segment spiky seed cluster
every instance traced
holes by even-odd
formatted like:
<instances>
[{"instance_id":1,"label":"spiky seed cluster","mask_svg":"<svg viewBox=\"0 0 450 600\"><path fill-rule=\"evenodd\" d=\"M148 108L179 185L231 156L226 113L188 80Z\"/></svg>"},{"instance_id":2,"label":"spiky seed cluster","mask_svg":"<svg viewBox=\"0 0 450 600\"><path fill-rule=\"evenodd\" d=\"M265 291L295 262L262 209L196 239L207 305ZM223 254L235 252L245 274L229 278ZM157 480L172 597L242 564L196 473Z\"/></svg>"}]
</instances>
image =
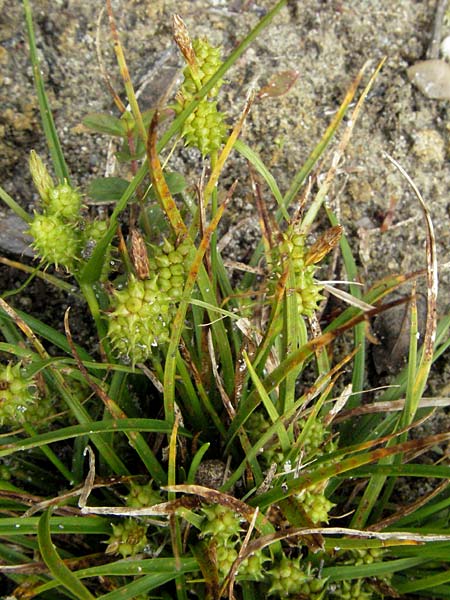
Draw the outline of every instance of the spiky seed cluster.
<instances>
[{"instance_id":1,"label":"spiky seed cluster","mask_svg":"<svg viewBox=\"0 0 450 600\"><path fill-rule=\"evenodd\" d=\"M321 455L325 452L333 452L336 448L336 443L331 440L327 441L322 449L323 444L328 432L321 421L318 419L311 424L307 435L303 443L302 450L305 462L314 456ZM257 410L252 413L247 422L248 430L252 443L256 443L272 424L261 410ZM284 461L284 455L278 442L274 442L274 444L263 451L261 457L267 467L274 462L281 466ZM301 432L306 422L306 418L299 421L298 426Z\"/></svg>"},{"instance_id":2,"label":"spiky seed cluster","mask_svg":"<svg viewBox=\"0 0 450 600\"><path fill-rule=\"evenodd\" d=\"M328 500L319 487L312 487L301 492L297 497L307 517L315 524L323 522L328 522L328 514L334 504ZM325 451L322 447L327 431L319 419L313 423L303 444L304 460L307 461L314 456L320 455ZM256 410L248 420L248 428L251 440L254 444L268 428L270 424L262 412ZM278 443L262 452L262 457L267 467L274 462L282 469L284 461L284 455ZM325 444L326 451L331 453L335 448L335 442L330 441ZM304 420L299 422L300 429L307 422Z\"/></svg>"},{"instance_id":3,"label":"spiky seed cluster","mask_svg":"<svg viewBox=\"0 0 450 600\"><path fill-rule=\"evenodd\" d=\"M238 555L238 552L236 548L232 546L228 546L221 544L216 543L216 556L218 572L221 577L226 577Z\"/></svg>"},{"instance_id":4,"label":"spiky seed cluster","mask_svg":"<svg viewBox=\"0 0 450 600\"><path fill-rule=\"evenodd\" d=\"M0 426L6 425L14 427L19 425L24 422L27 417L27 412L34 403L36 399L36 391L32 382L23 376L20 362L14 365L10 363L9 364L0 366Z\"/></svg>"},{"instance_id":5,"label":"spiky seed cluster","mask_svg":"<svg viewBox=\"0 0 450 600\"><path fill-rule=\"evenodd\" d=\"M199 149L203 157L216 151L220 148L226 137L227 127L222 113L218 111L216 102L202 101L194 111L189 115L184 124L182 132L186 145L195 147Z\"/></svg>"},{"instance_id":6,"label":"spiky seed cluster","mask_svg":"<svg viewBox=\"0 0 450 600\"><path fill-rule=\"evenodd\" d=\"M371 600L373 597L373 592L368 586L364 579L359 579L355 581L347 580L342 581L339 587L332 596L338 598L340 600Z\"/></svg>"},{"instance_id":7,"label":"spiky seed cluster","mask_svg":"<svg viewBox=\"0 0 450 600\"><path fill-rule=\"evenodd\" d=\"M310 600L322 600L326 597L326 587L327 579L312 579L302 585L299 591L304 597Z\"/></svg>"},{"instance_id":8,"label":"spiky seed cluster","mask_svg":"<svg viewBox=\"0 0 450 600\"><path fill-rule=\"evenodd\" d=\"M150 356L154 346L167 342L170 334L169 326L175 311L176 303L181 297L184 284L184 264L189 248L189 244L183 241L176 249L167 240L162 247L154 247L154 258L149 261L150 275L148 279L140 280L131 275L127 284L123 289L114 291L111 303L111 310L108 315L108 336L117 354L124 360L133 364L147 360Z\"/></svg>"},{"instance_id":9,"label":"spiky seed cluster","mask_svg":"<svg viewBox=\"0 0 450 600\"><path fill-rule=\"evenodd\" d=\"M291 594L298 593L302 584L308 580L308 577L304 571L299 567L299 559L295 560L283 557L280 562L273 567L269 572L272 584L269 590L269 595L275 595L281 598L287 597Z\"/></svg>"},{"instance_id":10,"label":"spiky seed cluster","mask_svg":"<svg viewBox=\"0 0 450 600\"><path fill-rule=\"evenodd\" d=\"M239 518L231 509L219 504L209 506L205 506L202 510L206 518L203 523L201 532L202 536L214 536L215 541L221 545L233 545L242 529L241 528Z\"/></svg>"},{"instance_id":11,"label":"spiky seed cluster","mask_svg":"<svg viewBox=\"0 0 450 600\"><path fill-rule=\"evenodd\" d=\"M108 225L107 221L101 220L95 220L88 222L83 230L83 241L85 245L92 243L96 244L100 241L108 229Z\"/></svg>"},{"instance_id":12,"label":"spiky seed cluster","mask_svg":"<svg viewBox=\"0 0 450 600\"><path fill-rule=\"evenodd\" d=\"M181 90L184 96L192 98L198 90L205 85L223 63L221 59L221 47L215 47L210 44L206 38L197 38L193 40L192 45L196 60L196 68L194 74L191 66L187 65L183 72L185 78ZM219 79L215 86L207 94L207 98L214 98L218 95L220 88L224 84L224 79Z\"/></svg>"},{"instance_id":13,"label":"spiky seed cluster","mask_svg":"<svg viewBox=\"0 0 450 600\"><path fill-rule=\"evenodd\" d=\"M258 441L271 425L267 417L262 411L256 410L250 416L247 422L247 426L252 443L256 443ZM278 465L282 464L284 460L284 455L279 444L275 441L274 445L265 448L261 454L261 458L265 466L268 467L274 462Z\"/></svg>"},{"instance_id":14,"label":"spiky seed cluster","mask_svg":"<svg viewBox=\"0 0 450 600\"><path fill-rule=\"evenodd\" d=\"M156 273L158 277L158 285L160 290L169 297L171 302L176 302L181 297L184 285L185 277L185 268L186 258L189 252L190 243L186 241L182 242L175 248L168 240L164 240L163 246L153 247L153 258L149 262L150 272Z\"/></svg>"},{"instance_id":15,"label":"spiky seed cluster","mask_svg":"<svg viewBox=\"0 0 450 600\"><path fill-rule=\"evenodd\" d=\"M227 126L224 120L224 114L217 110L217 102L213 100L217 95L224 80L220 80L200 102L196 108L189 116L184 123L182 132L186 145L196 147L200 150L203 156L216 152L220 147L226 138ZM219 47L214 47L205 39L195 39L192 44L193 51L195 55L195 60L184 68L184 82L177 96L178 109L180 113L193 99L197 91L203 87L222 64Z\"/></svg>"},{"instance_id":16,"label":"spiky seed cluster","mask_svg":"<svg viewBox=\"0 0 450 600\"><path fill-rule=\"evenodd\" d=\"M294 275L294 284L297 302L297 306L299 315L312 316L319 303L324 298L321 294L323 287L314 280L314 275L317 268L315 264L307 264L306 259L307 255L307 251L305 247L305 236L294 231L289 231L284 235L284 239L279 250L281 255L278 265L279 272L283 272L284 262L287 259Z\"/></svg>"},{"instance_id":17,"label":"spiky seed cluster","mask_svg":"<svg viewBox=\"0 0 450 600\"><path fill-rule=\"evenodd\" d=\"M367 600L378 596L372 587L371 582L362 578L362 579L342 581L333 591L330 590L332 598L344 598L347 600L353 600L358 599ZM365 549L355 549L338 551L337 555L339 564L360 566L372 564L374 562L382 562L382 558L385 551L381 548L369 548ZM382 580L388 587L392 578L392 573L382 575Z\"/></svg>"},{"instance_id":18,"label":"spiky seed cluster","mask_svg":"<svg viewBox=\"0 0 450 600\"><path fill-rule=\"evenodd\" d=\"M117 354L125 361L133 363L145 361L151 355L151 347L167 341L169 337L169 331L168 327L170 304L167 298L161 295L155 275L152 279L138 280L132 275L126 287L121 290L115 290L111 305L112 311L108 315L109 326L108 335Z\"/></svg>"},{"instance_id":19,"label":"spiky seed cluster","mask_svg":"<svg viewBox=\"0 0 450 600\"><path fill-rule=\"evenodd\" d=\"M44 203L46 214L56 216L71 223L76 222L79 220L82 202L81 195L67 183L62 183L49 190L48 197L48 201L45 205Z\"/></svg>"},{"instance_id":20,"label":"spiky seed cluster","mask_svg":"<svg viewBox=\"0 0 450 600\"><path fill-rule=\"evenodd\" d=\"M342 551L338 552L339 562L345 565L355 565L360 566L366 564L371 564L377 561L381 561L383 556L385 552L383 548L368 548L366 549L354 549Z\"/></svg>"},{"instance_id":21,"label":"spiky seed cluster","mask_svg":"<svg viewBox=\"0 0 450 600\"><path fill-rule=\"evenodd\" d=\"M238 579L241 579L253 581L260 581L264 580L265 576L263 564L270 559L261 552L263 551L257 551L242 562L238 570Z\"/></svg>"},{"instance_id":22,"label":"spiky seed cluster","mask_svg":"<svg viewBox=\"0 0 450 600\"><path fill-rule=\"evenodd\" d=\"M27 422L32 423L37 429L41 430L48 427L51 421L50 417L56 414L53 398L47 397L42 398L40 396L35 402L29 404L26 411L25 415Z\"/></svg>"},{"instance_id":23,"label":"spiky seed cluster","mask_svg":"<svg viewBox=\"0 0 450 600\"><path fill-rule=\"evenodd\" d=\"M314 458L312 457L322 456L325 454L330 454L336 450L338 446L337 439L332 439L327 428L325 426L319 416L312 424L310 424L308 432L304 440L302 450L307 460ZM298 423L299 430L303 429L306 423L306 419L301 419Z\"/></svg>"},{"instance_id":24,"label":"spiky seed cluster","mask_svg":"<svg viewBox=\"0 0 450 600\"><path fill-rule=\"evenodd\" d=\"M233 563L236 559L238 555L236 545L239 540L239 535L242 530L240 524L239 517L230 509L219 504L209 506L205 506L202 510L205 516L201 529L201 536L210 538L215 548L217 563L217 568L221 577L225 577L228 573Z\"/></svg>"},{"instance_id":25,"label":"spiky seed cluster","mask_svg":"<svg viewBox=\"0 0 450 600\"><path fill-rule=\"evenodd\" d=\"M108 541L108 545L106 549L106 554L120 554L124 558L135 555L143 551L147 544L147 526L139 523L136 519L128 518L119 523L112 526L113 532Z\"/></svg>"},{"instance_id":26,"label":"spiky seed cluster","mask_svg":"<svg viewBox=\"0 0 450 600\"><path fill-rule=\"evenodd\" d=\"M324 523L322 522L328 523L328 513L334 505L331 501L330 502L319 488L311 487L303 491L296 497L301 501L302 508L309 519L315 524Z\"/></svg>"},{"instance_id":27,"label":"spiky seed cluster","mask_svg":"<svg viewBox=\"0 0 450 600\"><path fill-rule=\"evenodd\" d=\"M149 507L161 502L161 497L157 491L153 489L151 480L150 482L144 485L140 485L133 482L130 485L130 492L126 499L126 505L129 507L138 508Z\"/></svg>"},{"instance_id":28,"label":"spiky seed cluster","mask_svg":"<svg viewBox=\"0 0 450 600\"><path fill-rule=\"evenodd\" d=\"M304 440L303 447L302 449L306 456L310 456L313 452L319 449L325 437L326 430L323 424L320 420L316 420L310 424L308 432ZM306 423L306 418L298 422L299 429L303 429Z\"/></svg>"},{"instance_id":29,"label":"spiky seed cluster","mask_svg":"<svg viewBox=\"0 0 450 600\"><path fill-rule=\"evenodd\" d=\"M367 549L353 549L348 552L351 558L346 561L345 560L345 564L352 564L356 565L371 564L376 561L381 559L384 553L383 549L377 548L369 548Z\"/></svg>"},{"instance_id":30,"label":"spiky seed cluster","mask_svg":"<svg viewBox=\"0 0 450 600\"><path fill-rule=\"evenodd\" d=\"M82 202L80 194L66 182L55 185L43 162L36 153L32 151L29 164L33 180L42 201L43 213L35 213L34 219L31 223L28 232L34 239L32 246L45 262L72 270L80 254L82 242L81 235L78 227Z\"/></svg>"},{"instance_id":31,"label":"spiky seed cluster","mask_svg":"<svg viewBox=\"0 0 450 600\"><path fill-rule=\"evenodd\" d=\"M216 555L218 572L221 577L225 577L228 573L231 567L238 555L238 546L241 541L240 535L243 530L241 526L239 516L230 509L220 504L205 506L202 510L205 516L201 529L201 537L210 538L210 543L214 545ZM242 562L239 566L237 576L239 580L254 581L260 581L264 579L263 563L270 559L263 554L262 551L257 551Z\"/></svg>"},{"instance_id":32,"label":"spiky seed cluster","mask_svg":"<svg viewBox=\"0 0 450 600\"><path fill-rule=\"evenodd\" d=\"M45 262L66 268L68 270L72 269L78 255L80 247L80 242L79 235L70 226L55 215L40 214L36 213L34 219L31 223L28 232L34 239L32 245L39 255Z\"/></svg>"}]
</instances>

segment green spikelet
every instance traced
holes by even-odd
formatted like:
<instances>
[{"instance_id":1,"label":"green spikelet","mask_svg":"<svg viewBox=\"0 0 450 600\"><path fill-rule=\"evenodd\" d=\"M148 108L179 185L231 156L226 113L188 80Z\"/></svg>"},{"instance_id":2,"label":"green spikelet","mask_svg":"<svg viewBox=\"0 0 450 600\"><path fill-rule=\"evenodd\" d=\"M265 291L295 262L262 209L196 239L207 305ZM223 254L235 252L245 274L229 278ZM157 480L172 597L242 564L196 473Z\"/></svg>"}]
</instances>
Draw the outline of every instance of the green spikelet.
<instances>
[{"instance_id":1,"label":"green spikelet","mask_svg":"<svg viewBox=\"0 0 450 600\"><path fill-rule=\"evenodd\" d=\"M73 268L78 258L80 250L80 236L78 231L74 229L55 215L37 214L36 212L34 219L30 224L28 232L34 239L32 246L43 260L47 263L66 268L69 272Z\"/></svg>"},{"instance_id":2,"label":"green spikelet","mask_svg":"<svg viewBox=\"0 0 450 600\"><path fill-rule=\"evenodd\" d=\"M171 303L175 303L180 299L184 287L185 277L185 265L190 246L189 242L183 242L176 248L168 240L164 240L163 246L152 246L153 256L149 263L150 271L158 275L158 286L161 291L165 293Z\"/></svg>"},{"instance_id":3,"label":"green spikelet","mask_svg":"<svg viewBox=\"0 0 450 600\"><path fill-rule=\"evenodd\" d=\"M261 581L265 578L264 567L264 563L270 560L269 557L265 556L261 550L251 555L241 563L239 567L238 574L238 579L241 579L253 581Z\"/></svg>"},{"instance_id":4,"label":"green spikelet","mask_svg":"<svg viewBox=\"0 0 450 600\"><path fill-rule=\"evenodd\" d=\"M169 340L170 332L170 325L183 290L185 278L185 269L184 265L189 249L189 243L183 241L177 248L165 239L163 246L151 246L153 255L149 260L149 278L139 279L132 275L124 288L114 291L108 316L109 325L108 336L118 356L126 362L133 364L147 360L152 352L152 348Z\"/></svg>"},{"instance_id":5,"label":"green spikelet","mask_svg":"<svg viewBox=\"0 0 450 600\"><path fill-rule=\"evenodd\" d=\"M371 600L374 596L372 591L363 579L359 579L357 580L351 581L346 580L341 582L339 587L336 592L332 594L332 598L339 598L339 600Z\"/></svg>"},{"instance_id":6,"label":"green spikelet","mask_svg":"<svg viewBox=\"0 0 450 600\"><path fill-rule=\"evenodd\" d=\"M328 598L327 579L318 579L314 578L307 582L302 585L299 591L304 597L310 600L323 600L324 598Z\"/></svg>"},{"instance_id":7,"label":"green spikelet","mask_svg":"<svg viewBox=\"0 0 450 600\"><path fill-rule=\"evenodd\" d=\"M204 86L223 63L221 59L221 47L215 47L210 44L206 38L195 38L192 43L192 47L195 55L196 63L195 68L188 64L183 71L184 81L181 90L185 98L192 99L196 92ZM207 93L207 98L216 98L220 89L224 82L221 78L214 87Z\"/></svg>"},{"instance_id":8,"label":"green spikelet","mask_svg":"<svg viewBox=\"0 0 450 600\"><path fill-rule=\"evenodd\" d=\"M108 545L106 550L106 554L120 554L124 558L135 555L140 552L142 552L147 544L147 538L146 534L148 526L139 523L136 519L128 518L117 524L112 526L113 532L108 541Z\"/></svg>"},{"instance_id":9,"label":"green spikelet","mask_svg":"<svg viewBox=\"0 0 450 600\"><path fill-rule=\"evenodd\" d=\"M38 154L33 149L30 154L29 163L29 167L33 182L40 196L43 203L46 204L49 200L49 192L54 187L54 183L44 163Z\"/></svg>"},{"instance_id":10,"label":"green spikelet","mask_svg":"<svg viewBox=\"0 0 450 600\"><path fill-rule=\"evenodd\" d=\"M219 504L206 506L202 509L206 517L202 525L201 536L212 536L218 545L224 545L229 546L234 544L241 529L239 518L232 510Z\"/></svg>"},{"instance_id":11,"label":"green spikelet","mask_svg":"<svg viewBox=\"0 0 450 600\"><path fill-rule=\"evenodd\" d=\"M133 482L130 485L130 492L126 499L126 505L129 507L138 508L149 507L159 503L162 501L161 497L158 491L154 490L151 482L144 485L140 485Z\"/></svg>"},{"instance_id":12,"label":"green spikelet","mask_svg":"<svg viewBox=\"0 0 450 600\"><path fill-rule=\"evenodd\" d=\"M216 102L202 101L186 120L183 127L182 135L185 139L186 145L195 147L199 149L203 157L217 151L225 140L227 129L223 114L217 110Z\"/></svg>"},{"instance_id":13,"label":"green spikelet","mask_svg":"<svg viewBox=\"0 0 450 600\"><path fill-rule=\"evenodd\" d=\"M217 544L216 548L216 552L217 564L218 571L221 577L225 577L230 570L233 563L236 559L238 555L237 551L234 547L221 544Z\"/></svg>"},{"instance_id":14,"label":"green spikelet","mask_svg":"<svg viewBox=\"0 0 450 600\"><path fill-rule=\"evenodd\" d=\"M215 153L226 139L227 126L224 120L224 114L218 111L217 102L213 100L217 95L224 80L219 80L216 85L212 88L186 120L183 126L182 135L185 140L186 145L198 148L204 156ZM185 106L191 102L196 92L203 87L222 64L220 56L221 48L212 46L206 39L194 39L189 53L185 54L185 58L189 61L183 72L185 78L177 97L178 109L179 113Z\"/></svg>"},{"instance_id":15,"label":"green spikelet","mask_svg":"<svg viewBox=\"0 0 450 600\"><path fill-rule=\"evenodd\" d=\"M308 317L312 315L317 308L319 303L324 298L321 294L322 286L314 280L314 275L317 268L315 264L307 264L306 260L307 254L305 246L305 237L291 230L284 234L282 243L275 251L275 259L273 265L273 270L281 275L286 265L287 260L288 268L293 272L294 278L294 285L299 315Z\"/></svg>"},{"instance_id":16,"label":"green spikelet","mask_svg":"<svg viewBox=\"0 0 450 600\"><path fill-rule=\"evenodd\" d=\"M308 457L317 451L320 447L324 439L327 432L324 426L321 421L318 419L313 422L310 425L307 436L305 438L303 444L302 449L306 457ZM298 424L300 430L302 430L306 424L306 419L301 419Z\"/></svg>"},{"instance_id":17,"label":"green spikelet","mask_svg":"<svg viewBox=\"0 0 450 600\"><path fill-rule=\"evenodd\" d=\"M35 403L36 397L35 387L30 381L23 376L20 363L14 365L10 364L0 366L0 426L6 425L13 427L20 426L27 418L27 413L30 408Z\"/></svg>"},{"instance_id":18,"label":"green spikelet","mask_svg":"<svg viewBox=\"0 0 450 600\"><path fill-rule=\"evenodd\" d=\"M283 557L279 563L277 564L268 572L272 582L269 591L269 595L274 595L281 598L287 597L291 594L298 593L302 584L308 580L308 577L304 571L300 568L298 559L294 560Z\"/></svg>"},{"instance_id":19,"label":"green spikelet","mask_svg":"<svg viewBox=\"0 0 450 600\"><path fill-rule=\"evenodd\" d=\"M37 253L46 263L64 267L69 271L73 270L79 258L82 245L81 235L78 228L82 203L81 195L66 182L55 186L41 158L33 151L30 156L29 166L34 183L42 200L43 214L36 213L27 232L34 238L32 246Z\"/></svg>"},{"instance_id":20,"label":"green spikelet","mask_svg":"<svg viewBox=\"0 0 450 600\"><path fill-rule=\"evenodd\" d=\"M147 360L151 354L152 347L168 341L169 337L168 325L170 305L168 298L160 293L157 281L157 276L143 281L131 276L127 286L120 290L115 290L111 305L112 310L109 314L109 324L108 335L117 354L126 362L133 364Z\"/></svg>"},{"instance_id":21,"label":"green spikelet","mask_svg":"<svg viewBox=\"0 0 450 600\"><path fill-rule=\"evenodd\" d=\"M56 414L53 400L49 397L35 399L35 402L28 404L25 414L27 422L31 423L36 428L40 430L48 428L51 422L49 418Z\"/></svg>"},{"instance_id":22,"label":"green spikelet","mask_svg":"<svg viewBox=\"0 0 450 600\"><path fill-rule=\"evenodd\" d=\"M48 200L45 206L45 211L47 215L54 215L73 223L77 222L80 217L80 212L82 203L81 196L76 190L66 183L63 183L51 188L48 193Z\"/></svg>"},{"instance_id":23,"label":"green spikelet","mask_svg":"<svg viewBox=\"0 0 450 600\"><path fill-rule=\"evenodd\" d=\"M311 487L298 494L297 497L301 503L302 508L309 519L315 524L324 523L322 522L328 523L328 514L334 504L326 498L326 497L318 487Z\"/></svg>"}]
</instances>

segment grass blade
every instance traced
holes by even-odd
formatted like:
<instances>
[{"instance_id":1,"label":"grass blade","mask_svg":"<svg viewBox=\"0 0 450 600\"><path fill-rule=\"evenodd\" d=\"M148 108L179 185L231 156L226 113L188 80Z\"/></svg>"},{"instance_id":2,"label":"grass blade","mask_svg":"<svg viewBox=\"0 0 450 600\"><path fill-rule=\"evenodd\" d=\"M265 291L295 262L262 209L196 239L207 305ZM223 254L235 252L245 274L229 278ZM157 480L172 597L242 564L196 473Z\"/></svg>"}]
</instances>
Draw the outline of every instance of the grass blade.
<instances>
[{"instance_id":1,"label":"grass blade","mask_svg":"<svg viewBox=\"0 0 450 600\"><path fill-rule=\"evenodd\" d=\"M32 15L29 0L23 0L30 53L38 101L39 105L43 128L52 160L56 175L61 183L65 181L70 182L69 172L66 163L54 122L50 106L43 82L37 51Z\"/></svg>"},{"instance_id":2,"label":"grass blade","mask_svg":"<svg viewBox=\"0 0 450 600\"><path fill-rule=\"evenodd\" d=\"M56 551L55 547L52 542L49 523L50 515L49 509L43 513L39 520L38 531L38 539L41 556L53 575L60 583L64 587L73 593L80 600L95 600L94 596L88 590L66 566Z\"/></svg>"}]
</instances>

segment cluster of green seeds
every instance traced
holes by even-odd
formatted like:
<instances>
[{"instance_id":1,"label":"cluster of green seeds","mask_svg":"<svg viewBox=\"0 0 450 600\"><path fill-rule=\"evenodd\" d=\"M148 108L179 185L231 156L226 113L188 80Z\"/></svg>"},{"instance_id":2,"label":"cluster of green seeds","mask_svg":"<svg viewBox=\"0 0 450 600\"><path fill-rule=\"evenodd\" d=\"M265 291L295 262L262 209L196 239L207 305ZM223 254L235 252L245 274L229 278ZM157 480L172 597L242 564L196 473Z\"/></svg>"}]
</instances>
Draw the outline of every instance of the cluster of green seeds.
<instances>
[{"instance_id":1,"label":"cluster of green seeds","mask_svg":"<svg viewBox=\"0 0 450 600\"><path fill-rule=\"evenodd\" d=\"M202 511L204 515L201 531L201 537L208 538L211 544L214 544L216 556L218 573L221 578L226 577L238 555L238 549L241 542L241 538L242 528L239 516L229 508L219 504L212 505L203 507ZM239 565L239 569L237 575L237 579L244 579L248 581L261 581L264 577L263 568L263 564L268 558L264 556L262 552L258 551L246 559Z\"/></svg>"},{"instance_id":2,"label":"cluster of green seeds","mask_svg":"<svg viewBox=\"0 0 450 600\"><path fill-rule=\"evenodd\" d=\"M126 503L127 507L139 508L152 506L161 502L162 500L159 492L154 489L151 481L146 484L142 485L134 483L131 483L129 493L126 498Z\"/></svg>"},{"instance_id":3,"label":"cluster of green seeds","mask_svg":"<svg viewBox=\"0 0 450 600\"><path fill-rule=\"evenodd\" d=\"M368 600L379 597L377 591L370 581L364 578L341 581L332 585L328 586L329 597L338 599L351 600ZM385 551L380 548L368 548L366 549L353 549L338 552L336 556L337 562L344 565L351 565L360 566L373 564L375 562L381 562ZM392 574L387 574L382 576L382 580L388 588Z\"/></svg>"},{"instance_id":4,"label":"cluster of green seeds","mask_svg":"<svg viewBox=\"0 0 450 600\"><path fill-rule=\"evenodd\" d=\"M81 225L82 198L78 191L74 189L66 182L55 185L42 160L33 150L30 156L30 171L36 188L40 196L42 213L35 212L34 217L30 224L28 232L33 238L32 246L45 263L60 266L71 272L75 270L85 248L95 239L95 243L101 238L106 228L106 223L96 222Z\"/></svg>"},{"instance_id":5,"label":"cluster of green seeds","mask_svg":"<svg viewBox=\"0 0 450 600\"><path fill-rule=\"evenodd\" d=\"M238 516L230 509L219 504L215 504L210 506L205 506L202 510L205 518L202 524L201 535L203 537L210 538L211 542L215 544L215 549L217 561L217 566L219 574L222 578L226 576L238 555L236 545L239 539L239 535L242 530Z\"/></svg>"},{"instance_id":6,"label":"cluster of green seeds","mask_svg":"<svg viewBox=\"0 0 450 600\"><path fill-rule=\"evenodd\" d=\"M127 518L116 524L112 525L113 532L108 541L108 545L106 551L107 554L119 554L124 558L135 555L143 551L148 542L147 537L147 525L141 523L137 520L132 518Z\"/></svg>"},{"instance_id":7,"label":"cluster of green seeds","mask_svg":"<svg viewBox=\"0 0 450 600\"><path fill-rule=\"evenodd\" d=\"M269 595L275 595L280 598L288 597L292 594L299 592L302 585L308 581L308 576L300 566L300 559L291 559L283 556L279 562L275 564L269 572L272 583L269 591Z\"/></svg>"},{"instance_id":8,"label":"cluster of green seeds","mask_svg":"<svg viewBox=\"0 0 450 600\"><path fill-rule=\"evenodd\" d=\"M67 184L63 183L52 189L52 203L44 207L44 213L35 213L28 232L34 239L32 246L43 260L47 263L63 267L71 271L80 252L81 240L77 227L77 222L68 220L63 214L72 211L75 206L81 207L81 196ZM63 209L61 213L53 211L61 198Z\"/></svg>"},{"instance_id":9,"label":"cluster of green seeds","mask_svg":"<svg viewBox=\"0 0 450 600\"><path fill-rule=\"evenodd\" d=\"M32 381L23 375L22 367L20 363L12 364L0 365L0 426L7 426L14 427L22 424L32 411L36 401L36 389Z\"/></svg>"},{"instance_id":10,"label":"cluster of green seeds","mask_svg":"<svg viewBox=\"0 0 450 600\"><path fill-rule=\"evenodd\" d=\"M334 592L331 597L341 600L371 600L373 597L373 591L364 579L358 579L356 580L344 580Z\"/></svg>"},{"instance_id":11,"label":"cluster of green seeds","mask_svg":"<svg viewBox=\"0 0 450 600\"><path fill-rule=\"evenodd\" d=\"M309 600L323 600L328 597L327 592L326 579L311 578L311 579L302 584L299 591L303 596Z\"/></svg>"},{"instance_id":12,"label":"cluster of green seeds","mask_svg":"<svg viewBox=\"0 0 450 600\"><path fill-rule=\"evenodd\" d=\"M214 154L220 147L226 138L227 126L224 120L224 115L217 108L217 103L214 99L217 95L224 80L219 80L216 84L202 100L184 122L182 133L186 145L198 148L203 156ZM183 71L184 81L177 95L177 111L181 112L194 98L195 94L205 85L222 64L220 56L220 48L212 46L206 39L195 39L187 52L183 52L188 64Z\"/></svg>"},{"instance_id":13,"label":"cluster of green seeds","mask_svg":"<svg viewBox=\"0 0 450 600\"><path fill-rule=\"evenodd\" d=\"M114 290L108 315L108 336L117 355L126 362L133 364L145 361L152 355L152 348L168 341L170 336L170 325L183 290L186 257L189 251L189 243L183 242L176 248L166 240L162 247L153 247L153 256L149 261L149 275L144 279L139 279L131 274L125 287Z\"/></svg>"},{"instance_id":14,"label":"cluster of green seeds","mask_svg":"<svg viewBox=\"0 0 450 600\"><path fill-rule=\"evenodd\" d=\"M307 259L308 253L306 246L305 235L295 232L295 228L292 228L283 234L282 242L274 251L274 257L273 272L277 273L281 276L287 266L292 277L290 281L289 286L295 294L297 305L298 314L302 316L311 317L317 308L319 303L324 298L321 294L323 287L313 278L317 269L316 264L309 264Z\"/></svg>"},{"instance_id":15,"label":"cluster of green seeds","mask_svg":"<svg viewBox=\"0 0 450 600\"><path fill-rule=\"evenodd\" d=\"M320 486L315 486L302 491L296 497L307 518L314 524L328 522L328 514L334 504L327 499ZM307 462L318 456L331 452L336 448L336 442L327 439L329 433L319 418L309 425L307 435L303 438L302 449L303 462ZM262 411L255 410L248 420L247 425L252 443L256 443L268 429L271 424ZM278 442L274 441L273 445L265 449L260 456L265 467L269 468L275 462L279 467L279 473L285 464L284 454ZM306 425L306 418L298 421L298 430L302 431Z\"/></svg>"},{"instance_id":16,"label":"cluster of green seeds","mask_svg":"<svg viewBox=\"0 0 450 600\"><path fill-rule=\"evenodd\" d=\"M148 540L147 536L148 526L144 519L126 518L116 524L112 524L112 533L107 543L106 554L119 554L124 558L135 555L143 551L148 545ZM140 508L152 506L161 502L161 498L158 492L153 489L151 480L148 484L140 485L133 482L130 486L130 491L126 499L126 506L132 508Z\"/></svg>"},{"instance_id":17,"label":"cluster of green seeds","mask_svg":"<svg viewBox=\"0 0 450 600\"><path fill-rule=\"evenodd\" d=\"M312 486L301 492L296 496L300 503L302 509L310 521L315 525L328 522L328 516L329 512L334 505L331 501L328 500L320 487Z\"/></svg>"}]
</instances>

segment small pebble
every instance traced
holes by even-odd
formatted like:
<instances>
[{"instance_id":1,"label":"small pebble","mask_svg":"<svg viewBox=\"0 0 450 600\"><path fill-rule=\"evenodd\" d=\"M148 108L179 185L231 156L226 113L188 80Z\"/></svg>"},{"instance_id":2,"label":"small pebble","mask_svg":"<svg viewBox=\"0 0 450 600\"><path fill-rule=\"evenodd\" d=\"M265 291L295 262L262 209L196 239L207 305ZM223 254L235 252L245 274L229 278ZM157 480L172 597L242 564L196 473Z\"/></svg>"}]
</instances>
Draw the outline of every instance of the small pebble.
<instances>
[{"instance_id":1,"label":"small pebble","mask_svg":"<svg viewBox=\"0 0 450 600\"><path fill-rule=\"evenodd\" d=\"M444 59L450 60L450 36L447 36L442 40L441 45L441 52Z\"/></svg>"},{"instance_id":2,"label":"small pebble","mask_svg":"<svg viewBox=\"0 0 450 600\"><path fill-rule=\"evenodd\" d=\"M446 61L438 59L421 61L408 68L407 72L409 80L426 96L431 99L450 99L450 66Z\"/></svg>"},{"instance_id":3,"label":"small pebble","mask_svg":"<svg viewBox=\"0 0 450 600\"><path fill-rule=\"evenodd\" d=\"M35 254L29 244L33 241L32 237L24 233L28 229L28 225L20 218L12 212L5 213L0 213L0 251L19 256L20 255L34 258Z\"/></svg>"},{"instance_id":4,"label":"small pebble","mask_svg":"<svg viewBox=\"0 0 450 600\"><path fill-rule=\"evenodd\" d=\"M421 162L425 164L436 163L441 164L445 158L445 142L438 132L432 129L425 129L415 133L413 136L414 139L413 152Z\"/></svg>"},{"instance_id":5,"label":"small pebble","mask_svg":"<svg viewBox=\"0 0 450 600\"><path fill-rule=\"evenodd\" d=\"M195 477L195 483L207 487L217 490L223 485L227 477L227 469L226 465L223 461L216 459L207 459L200 464ZM226 493L233 493L232 490Z\"/></svg>"}]
</instances>

